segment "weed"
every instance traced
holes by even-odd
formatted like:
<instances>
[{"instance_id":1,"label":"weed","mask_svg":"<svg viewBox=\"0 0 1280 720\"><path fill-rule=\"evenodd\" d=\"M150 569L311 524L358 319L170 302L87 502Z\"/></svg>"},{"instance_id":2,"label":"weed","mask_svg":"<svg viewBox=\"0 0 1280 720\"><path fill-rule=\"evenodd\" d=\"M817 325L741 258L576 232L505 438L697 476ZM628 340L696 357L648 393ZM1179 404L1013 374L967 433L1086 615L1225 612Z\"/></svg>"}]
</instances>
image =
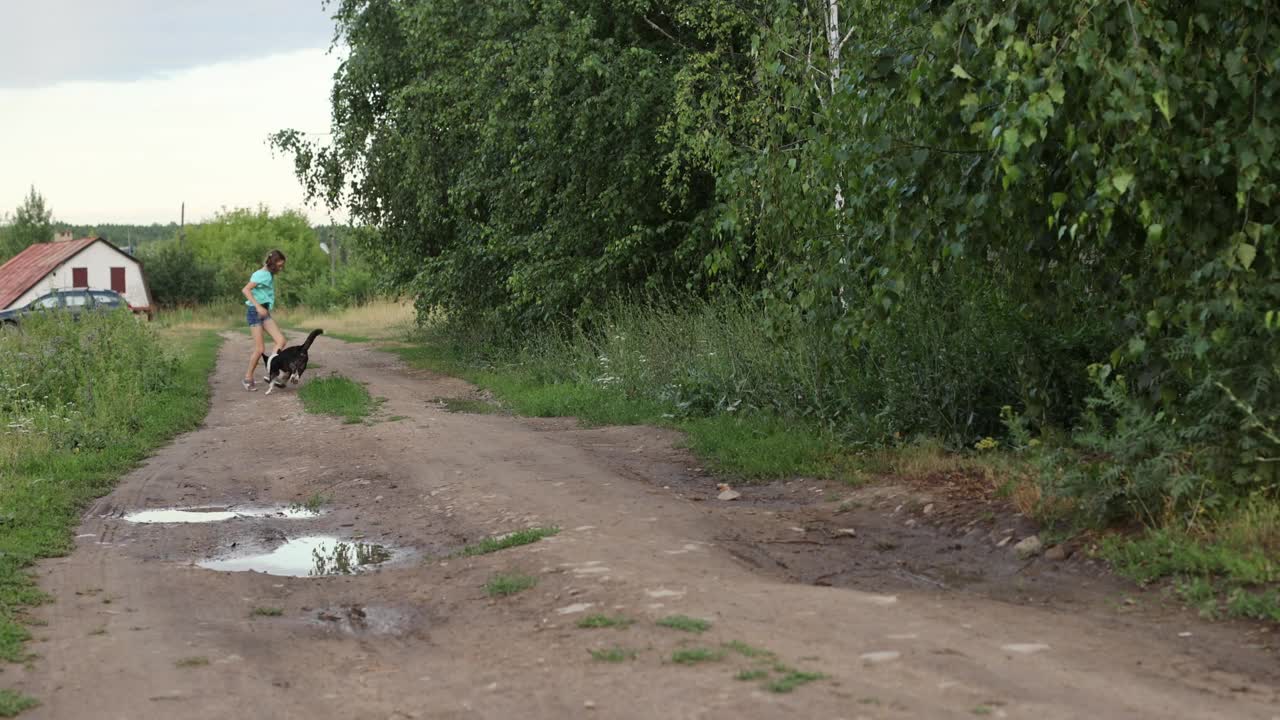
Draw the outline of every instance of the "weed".
<instances>
[{"instance_id":1,"label":"weed","mask_svg":"<svg viewBox=\"0 0 1280 720\"><path fill-rule=\"evenodd\" d=\"M596 649L588 650L594 660L604 662L617 663L635 659L637 655L637 651L618 647L606 649Z\"/></svg>"},{"instance_id":2,"label":"weed","mask_svg":"<svg viewBox=\"0 0 1280 720\"><path fill-rule=\"evenodd\" d=\"M27 570L37 559L67 554L73 546L71 531L86 503L110 491L118 477L174 435L195 428L206 414L209 394L208 377L214 365L220 340L214 332L183 332L163 337L154 329L125 314L88 314L78 322L56 315L33 317L24 323L23 332L0 340L0 427L7 428L0 436L0 565L0 658L19 662L24 656L21 645L30 635L19 623L22 607L41 603L47 598L35 586ZM30 363L29 357L41 357L59 347L77 348L58 363Z\"/></svg>"},{"instance_id":3,"label":"weed","mask_svg":"<svg viewBox=\"0 0 1280 720\"><path fill-rule=\"evenodd\" d=\"M595 614L580 619L577 623L577 627L587 629L610 628L626 628L635 622L634 620L620 616L608 616L599 614Z\"/></svg>"},{"instance_id":4,"label":"weed","mask_svg":"<svg viewBox=\"0 0 1280 720\"><path fill-rule=\"evenodd\" d=\"M39 702L33 698L29 697L8 689L0 690L0 717L15 717L26 710L34 708L38 706Z\"/></svg>"},{"instance_id":5,"label":"weed","mask_svg":"<svg viewBox=\"0 0 1280 720\"><path fill-rule=\"evenodd\" d=\"M556 535L561 529L553 526L551 527L534 527L514 532L503 536L487 538L477 543L464 547L455 554L463 557L487 554L536 542L544 538Z\"/></svg>"},{"instance_id":6,"label":"weed","mask_svg":"<svg viewBox=\"0 0 1280 720\"><path fill-rule=\"evenodd\" d=\"M719 661L725 657L722 651L705 648L687 648L676 650L673 654L671 660L677 664L689 665Z\"/></svg>"},{"instance_id":7,"label":"weed","mask_svg":"<svg viewBox=\"0 0 1280 720\"><path fill-rule=\"evenodd\" d=\"M657 621L657 625L686 632L696 633L700 633L704 632L710 628L711 623L705 620L690 617L682 615L671 615L663 618Z\"/></svg>"},{"instance_id":8,"label":"weed","mask_svg":"<svg viewBox=\"0 0 1280 720\"><path fill-rule=\"evenodd\" d=\"M318 513L327 505L331 503L333 499L332 495L319 492L316 492L301 503L295 503L290 505L290 509L297 511L304 511L312 513Z\"/></svg>"},{"instance_id":9,"label":"weed","mask_svg":"<svg viewBox=\"0 0 1280 720\"><path fill-rule=\"evenodd\" d=\"M489 580L484 587L487 594L491 597L503 597L510 596L534 587L538 583L535 577L519 574L498 574Z\"/></svg>"},{"instance_id":10,"label":"weed","mask_svg":"<svg viewBox=\"0 0 1280 720\"><path fill-rule=\"evenodd\" d=\"M972 714L980 716L985 716L993 714L993 709L987 706L983 705L979 705L972 709L971 712Z\"/></svg>"},{"instance_id":11,"label":"weed","mask_svg":"<svg viewBox=\"0 0 1280 720\"><path fill-rule=\"evenodd\" d=\"M254 607L251 612L251 616L260 617L278 617L284 615L284 609L277 607Z\"/></svg>"},{"instance_id":12,"label":"weed","mask_svg":"<svg viewBox=\"0 0 1280 720\"><path fill-rule=\"evenodd\" d=\"M768 671L760 669L744 669L737 674L734 678L740 681L751 681L763 679L769 676Z\"/></svg>"},{"instance_id":13,"label":"weed","mask_svg":"<svg viewBox=\"0 0 1280 720\"><path fill-rule=\"evenodd\" d=\"M108 631L106 627L100 627L93 630L88 633L89 636L103 636L107 635Z\"/></svg>"},{"instance_id":14,"label":"weed","mask_svg":"<svg viewBox=\"0 0 1280 720\"><path fill-rule=\"evenodd\" d=\"M179 668L192 668L206 666L210 663L208 658L204 656L194 656L180 659L175 662L175 666Z\"/></svg>"},{"instance_id":15,"label":"weed","mask_svg":"<svg viewBox=\"0 0 1280 720\"><path fill-rule=\"evenodd\" d=\"M728 643L724 644L725 648L738 653L749 658L770 658L774 657L774 653L765 649L755 647L741 641L735 640Z\"/></svg>"},{"instance_id":16,"label":"weed","mask_svg":"<svg viewBox=\"0 0 1280 720\"><path fill-rule=\"evenodd\" d=\"M355 424L364 420L375 409L375 403L364 386L338 374L306 382L297 393L306 411L315 414L324 414L342 417L347 424Z\"/></svg>"},{"instance_id":17,"label":"weed","mask_svg":"<svg viewBox=\"0 0 1280 720\"><path fill-rule=\"evenodd\" d=\"M818 673L807 672L796 670L791 670L784 675L766 684L765 688L774 693L788 693L801 686L819 680L824 679L825 675Z\"/></svg>"}]
</instances>

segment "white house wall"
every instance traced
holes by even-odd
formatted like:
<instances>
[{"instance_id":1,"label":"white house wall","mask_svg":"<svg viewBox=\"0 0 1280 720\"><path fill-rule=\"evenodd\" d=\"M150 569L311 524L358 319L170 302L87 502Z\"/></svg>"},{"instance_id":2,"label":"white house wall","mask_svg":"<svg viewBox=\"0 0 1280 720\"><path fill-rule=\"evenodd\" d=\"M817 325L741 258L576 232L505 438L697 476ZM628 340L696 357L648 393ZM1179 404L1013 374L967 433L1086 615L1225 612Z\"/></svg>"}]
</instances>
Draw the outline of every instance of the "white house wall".
<instances>
[{"instance_id":1,"label":"white house wall","mask_svg":"<svg viewBox=\"0 0 1280 720\"><path fill-rule=\"evenodd\" d=\"M124 266L126 291L123 295L131 306L140 307L150 306L152 302L142 276L141 266L135 259L114 249L105 242L100 241L92 244L48 274L6 309L24 307L37 298L55 289L71 289L73 285L73 268L86 268L89 289L111 289L110 268Z\"/></svg>"}]
</instances>

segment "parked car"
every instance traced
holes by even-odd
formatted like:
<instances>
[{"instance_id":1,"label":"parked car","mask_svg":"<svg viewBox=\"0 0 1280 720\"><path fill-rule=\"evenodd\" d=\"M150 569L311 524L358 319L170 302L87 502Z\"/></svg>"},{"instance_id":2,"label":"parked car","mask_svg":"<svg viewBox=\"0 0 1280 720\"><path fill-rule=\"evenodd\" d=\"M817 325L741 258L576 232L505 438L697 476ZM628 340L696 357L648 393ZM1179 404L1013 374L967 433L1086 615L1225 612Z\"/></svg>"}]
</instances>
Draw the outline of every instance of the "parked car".
<instances>
[{"instance_id":1,"label":"parked car","mask_svg":"<svg viewBox=\"0 0 1280 720\"><path fill-rule=\"evenodd\" d=\"M104 290L77 288L76 289L56 290L36 299L26 306L21 308L0 312L0 324L9 325L18 325L24 317L32 313L42 311L51 311L68 312L77 317L84 312L108 311L124 308L134 311L121 294L111 290Z\"/></svg>"}]
</instances>

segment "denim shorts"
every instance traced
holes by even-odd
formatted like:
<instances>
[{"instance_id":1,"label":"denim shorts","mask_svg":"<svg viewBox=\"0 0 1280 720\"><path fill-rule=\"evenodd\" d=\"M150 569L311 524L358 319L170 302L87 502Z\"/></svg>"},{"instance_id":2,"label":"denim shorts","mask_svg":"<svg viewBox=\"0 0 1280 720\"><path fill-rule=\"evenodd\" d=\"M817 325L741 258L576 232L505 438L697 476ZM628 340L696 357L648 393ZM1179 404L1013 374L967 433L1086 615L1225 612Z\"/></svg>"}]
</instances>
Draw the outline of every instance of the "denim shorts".
<instances>
[{"instance_id":1,"label":"denim shorts","mask_svg":"<svg viewBox=\"0 0 1280 720\"><path fill-rule=\"evenodd\" d=\"M246 317L247 322L250 327L260 325L266 320L270 319L270 307L265 305L264 306L268 311L265 316L259 316L259 315L255 306L247 306Z\"/></svg>"}]
</instances>

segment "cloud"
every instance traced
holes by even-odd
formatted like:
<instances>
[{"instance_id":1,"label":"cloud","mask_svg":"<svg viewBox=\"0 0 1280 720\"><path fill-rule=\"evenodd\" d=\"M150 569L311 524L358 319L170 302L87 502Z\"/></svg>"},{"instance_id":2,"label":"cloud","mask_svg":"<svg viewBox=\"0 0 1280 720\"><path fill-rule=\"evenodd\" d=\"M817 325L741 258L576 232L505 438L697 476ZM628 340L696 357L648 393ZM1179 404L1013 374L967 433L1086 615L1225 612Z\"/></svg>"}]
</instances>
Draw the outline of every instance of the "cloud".
<instances>
[{"instance_id":1,"label":"cloud","mask_svg":"<svg viewBox=\"0 0 1280 720\"><path fill-rule=\"evenodd\" d=\"M333 23L319 0L45 0L26 2L6 2L0 27L0 88L41 87L72 81L120 81L153 77L158 73L228 61L252 59L306 48L327 47L333 36Z\"/></svg>"},{"instance_id":2,"label":"cloud","mask_svg":"<svg viewBox=\"0 0 1280 720\"><path fill-rule=\"evenodd\" d=\"M0 89L0 163L0 210L13 210L32 184L44 195L58 220L76 223L118 222L141 223L177 221L181 202L185 202L188 223L210 217L222 207L252 207L262 203L278 210L288 207L302 209L302 193L288 157L273 157L266 137L284 127L319 133L329 128L329 94L339 58L320 49L308 49L244 61L218 63L133 82L75 82L46 88ZM323 210L315 207L307 213L318 222L329 218Z\"/></svg>"}]
</instances>

